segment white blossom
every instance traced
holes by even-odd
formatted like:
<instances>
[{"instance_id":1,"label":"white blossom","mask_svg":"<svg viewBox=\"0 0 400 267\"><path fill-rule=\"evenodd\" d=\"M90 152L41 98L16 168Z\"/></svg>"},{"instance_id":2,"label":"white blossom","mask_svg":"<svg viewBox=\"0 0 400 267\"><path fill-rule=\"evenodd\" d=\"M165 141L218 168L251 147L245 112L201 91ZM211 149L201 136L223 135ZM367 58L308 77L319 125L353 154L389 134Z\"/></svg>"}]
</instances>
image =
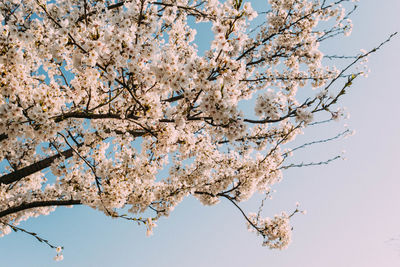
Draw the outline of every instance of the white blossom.
<instances>
[{"instance_id":1,"label":"white blossom","mask_svg":"<svg viewBox=\"0 0 400 267\"><path fill-rule=\"evenodd\" d=\"M262 18L263 22L252 31L250 22L258 15L249 2L232 0L187 1L98 1L85 7L73 0L40 1L17 0L0 2L0 160L2 164L0 179L0 220L15 225L27 219L51 213L57 206L86 205L114 218L122 217L146 226L146 235L151 235L158 219L168 215L183 200L191 194L205 205L214 205L225 198L237 204L248 199L257 192L264 193L283 178L282 167L291 142L314 118L315 113L328 114L335 120L343 116L343 110L332 111L339 97L327 81L337 80L339 71L330 63L326 63L319 45L324 35L331 32L351 33L351 23L346 17L341 2L323 5L317 1L269 0L270 12ZM264 246L281 249L287 247L291 238L289 216L283 213L271 219L249 218L265 237ZM198 48L199 29L188 17L211 24L213 39L207 48ZM321 93L309 95L306 102L301 101L307 93L302 87L322 88ZM55 261L63 260L62 247L56 247ZM10 227L0 224L0 235L10 234ZM331 24L318 24L331 19ZM250 110L254 110L257 118L252 117Z\"/></svg>"}]
</instances>

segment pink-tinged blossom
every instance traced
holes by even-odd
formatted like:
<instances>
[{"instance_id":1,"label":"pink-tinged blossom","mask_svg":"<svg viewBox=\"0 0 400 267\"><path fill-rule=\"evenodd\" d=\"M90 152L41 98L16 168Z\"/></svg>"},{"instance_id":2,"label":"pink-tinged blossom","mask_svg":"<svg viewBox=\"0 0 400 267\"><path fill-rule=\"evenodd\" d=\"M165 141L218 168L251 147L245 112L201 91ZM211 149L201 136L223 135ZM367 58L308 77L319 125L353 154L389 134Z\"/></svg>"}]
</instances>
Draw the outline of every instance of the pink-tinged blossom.
<instances>
[{"instance_id":1,"label":"pink-tinged blossom","mask_svg":"<svg viewBox=\"0 0 400 267\"><path fill-rule=\"evenodd\" d=\"M319 45L324 36L332 31L350 34L351 26L339 1L335 4L308 0L270 0L268 14L258 14L248 2L229 0L190 1L186 0L162 1L135 0L123 2L97 1L87 6L72 0L43 1L15 0L0 2L0 160L4 167L0 179L0 235L10 234L11 230L7 223L15 225L32 217L49 214L58 206L73 205L86 205L114 218L125 218L146 226L148 235L152 235L156 220L167 215L187 196L192 195L205 205L214 205L222 199L228 199L236 205L257 193L265 193L283 177L282 168L287 157L290 144L314 118L315 112L326 113L334 119L342 117L343 111L330 109L340 95L328 83L339 78L334 64L326 65ZM265 245L271 248L285 249L291 240L290 216L283 213L271 219L249 215L250 227L263 235ZM189 22L188 17L195 17L196 22L210 22L213 38L203 55L195 43L198 29ZM305 103L297 93L307 86L313 89L322 87L320 94L312 93ZM265 21L252 31L249 22L259 16ZM63 260L61 247L56 247L55 261ZM328 20L331 26L324 29L319 23ZM129 214L122 215L122 209Z\"/></svg>"}]
</instances>

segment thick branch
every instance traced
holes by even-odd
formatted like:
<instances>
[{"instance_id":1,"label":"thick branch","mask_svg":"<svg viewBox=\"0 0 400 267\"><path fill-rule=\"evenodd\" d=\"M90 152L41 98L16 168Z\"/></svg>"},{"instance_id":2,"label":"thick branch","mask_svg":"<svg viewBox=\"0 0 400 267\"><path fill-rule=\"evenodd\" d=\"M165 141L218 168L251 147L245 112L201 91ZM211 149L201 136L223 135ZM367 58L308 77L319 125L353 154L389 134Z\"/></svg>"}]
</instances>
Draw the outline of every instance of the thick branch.
<instances>
[{"instance_id":1,"label":"thick branch","mask_svg":"<svg viewBox=\"0 0 400 267\"><path fill-rule=\"evenodd\" d=\"M66 159L72 157L73 153L73 149L71 148L62 152L44 159L25 167L17 170L11 173L4 175L0 177L0 184L10 184L19 180L25 177L42 170L49 167L54 161L62 156L64 156ZM143 136L148 133L145 131L125 131L135 137ZM118 134L124 134L126 133L118 130L112 131ZM105 133L111 133L111 130L107 129ZM83 144L78 144L79 147ZM98 115L103 115L102 113Z\"/></svg>"},{"instance_id":2,"label":"thick branch","mask_svg":"<svg viewBox=\"0 0 400 267\"><path fill-rule=\"evenodd\" d=\"M23 168L17 170L11 173L4 175L0 177L0 184L10 184L19 180L25 177L37 172L50 166L54 161L62 156L66 157L67 158L71 157L73 153L73 149L69 149L62 152L52 156L39 161Z\"/></svg>"},{"instance_id":3,"label":"thick branch","mask_svg":"<svg viewBox=\"0 0 400 267\"><path fill-rule=\"evenodd\" d=\"M18 212L29 209L41 207L58 206L78 205L82 204L80 200L52 200L48 201L37 201L29 203L22 204L18 206L14 207L1 211L0 212L0 218Z\"/></svg>"},{"instance_id":4,"label":"thick branch","mask_svg":"<svg viewBox=\"0 0 400 267\"><path fill-rule=\"evenodd\" d=\"M0 134L0 142L8 138L8 135L3 133L4 134Z\"/></svg>"},{"instance_id":5,"label":"thick branch","mask_svg":"<svg viewBox=\"0 0 400 267\"><path fill-rule=\"evenodd\" d=\"M111 113L105 114L97 114L82 112L69 112L71 113L66 113L62 115L54 117L54 121L56 122L60 122L66 119L70 118L74 118L93 119L121 119L121 115L119 114L109 114ZM139 119L139 117L133 115L129 115L128 118L137 119Z\"/></svg>"}]
</instances>

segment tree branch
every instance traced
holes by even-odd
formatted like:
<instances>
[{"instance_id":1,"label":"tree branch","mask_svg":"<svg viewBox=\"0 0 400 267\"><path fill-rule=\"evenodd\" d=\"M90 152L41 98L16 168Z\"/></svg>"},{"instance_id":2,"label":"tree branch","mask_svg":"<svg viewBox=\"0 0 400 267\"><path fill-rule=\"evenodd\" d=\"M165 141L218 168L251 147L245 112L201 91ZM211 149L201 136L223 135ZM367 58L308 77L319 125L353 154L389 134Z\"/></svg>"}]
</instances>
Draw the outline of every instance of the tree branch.
<instances>
[{"instance_id":1,"label":"tree branch","mask_svg":"<svg viewBox=\"0 0 400 267\"><path fill-rule=\"evenodd\" d=\"M0 211L0 218L18 212L29 209L41 207L58 206L79 205L83 203L79 200L51 200L47 201L36 201L34 202L21 204L21 205L6 209L7 210Z\"/></svg>"},{"instance_id":2,"label":"tree branch","mask_svg":"<svg viewBox=\"0 0 400 267\"><path fill-rule=\"evenodd\" d=\"M23 168L17 170L11 173L4 175L0 177L0 184L10 184L19 180L34 173L35 173L48 167L57 159L63 156L66 158L70 158L73 154L73 150L71 149L67 149L67 150L52 156L39 161L32 164Z\"/></svg>"},{"instance_id":3,"label":"tree branch","mask_svg":"<svg viewBox=\"0 0 400 267\"><path fill-rule=\"evenodd\" d=\"M0 222L0 223L8 226L15 232L21 231L22 232L32 236L40 242L43 243L47 244L50 248L56 249L58 247L55 245L51 244L48 240L41 237L36 233L28 231L24 229L8 223L1 221Z\"/></svg>"}]
</instances>

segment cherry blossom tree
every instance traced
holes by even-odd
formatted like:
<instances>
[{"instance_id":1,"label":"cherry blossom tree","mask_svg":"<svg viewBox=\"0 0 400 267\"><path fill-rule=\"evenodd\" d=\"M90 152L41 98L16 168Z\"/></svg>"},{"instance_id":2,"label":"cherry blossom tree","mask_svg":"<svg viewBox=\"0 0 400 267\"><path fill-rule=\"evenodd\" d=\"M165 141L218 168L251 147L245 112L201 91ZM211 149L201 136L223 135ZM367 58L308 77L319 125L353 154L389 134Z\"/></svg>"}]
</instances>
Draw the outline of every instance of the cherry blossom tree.
<instances>
[{"instance_id":1,"label":"cherry blossom tree","mask_svg":"<svg viewBox=\"0 0 400 267\"><path fill-rule=\"evenodd\" d=\"M0 234L5 235L13 231L24 231L57 250L56 260L62 259L61 249L43 238L18 226L22 221L52 212L59 206L86 205L109 216L134 221L147 228L147 235L151 233L157 219L169 215L176 205L191 195L205 205L214 205L224 198L242 213L249 229L263 237L263 245L280 249L287 247L291 239L290 218L301 209L262 219L260 212L247 214L238 205L258 192L268 197L272 186L282 179L282 171L288 168L329 163L341 156L319 162L288 164L287 160L298 150L317 143L325 142L350 134L348 129L330 139L318 140L298 146L290 144L307 127L339 119L345 114L338 103L355 78L366 73L362 68L355 68L382 45L354 56L324 55L319 48L320 43L343 34L349 35L352 27L349 16L357 7L349 0L270 0L264 4L264 10L255 11L249 2L238 0L219 1L215 0L129 0L125 1L83 0L59 0L46 2L42 0L1 0L0 5L0 82L1 86L0 111ZM213 35L211 43L201 52L195 31L200 23L209 25Z\"/></svg>"}]
</instances>

